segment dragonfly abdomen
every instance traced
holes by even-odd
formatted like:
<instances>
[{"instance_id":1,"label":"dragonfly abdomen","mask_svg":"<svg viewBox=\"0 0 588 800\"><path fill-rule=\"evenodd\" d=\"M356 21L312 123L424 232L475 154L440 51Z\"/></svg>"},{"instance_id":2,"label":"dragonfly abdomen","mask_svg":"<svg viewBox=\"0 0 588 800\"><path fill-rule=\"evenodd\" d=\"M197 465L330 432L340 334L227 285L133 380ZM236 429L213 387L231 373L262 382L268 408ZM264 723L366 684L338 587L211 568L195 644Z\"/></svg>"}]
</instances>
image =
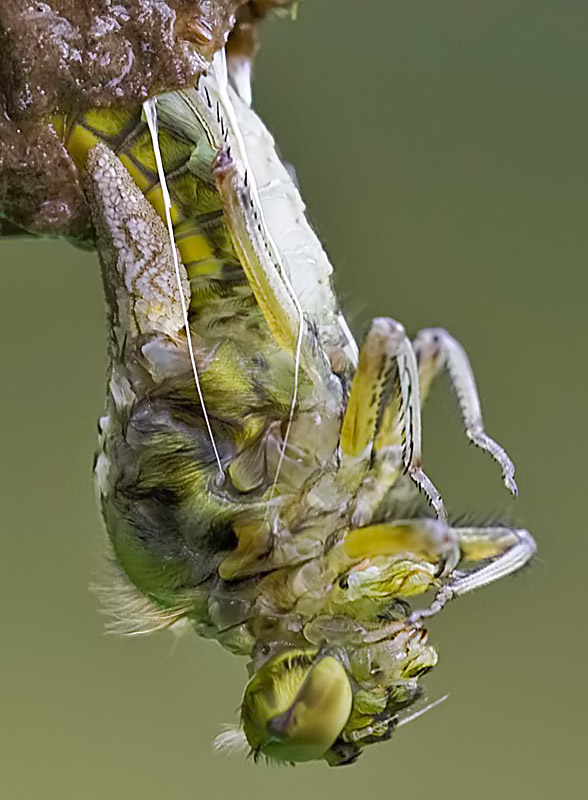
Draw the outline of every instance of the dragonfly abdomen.
<instances>
[{"instance_id":1,"label":"dragonfly abdomen","mask_svg":"<svg viewBox=\"0 0 588 800\"><path fill-rule=\"evenodd\" d=\"M255 301L233 246L225 218L221 199L215 185L213 166L216 153L202 128L200 140L196 141L166 128L165 123L160 123L159 141L171 204L171 216L176 244L191 284L190 321L195 331L206 334L218 323L224 326L223 335L227 336L226 323L229 318L238 323L252 314L254 324L259 318ZM159 216L165 221L165 211L162 190L157 171L150 133L142 117L141 106L129 111L98 109L55 119L53 123L80 172L84 172L89 151L99 143L105 143L117 156Z\"/></svg>"}]
</instances>

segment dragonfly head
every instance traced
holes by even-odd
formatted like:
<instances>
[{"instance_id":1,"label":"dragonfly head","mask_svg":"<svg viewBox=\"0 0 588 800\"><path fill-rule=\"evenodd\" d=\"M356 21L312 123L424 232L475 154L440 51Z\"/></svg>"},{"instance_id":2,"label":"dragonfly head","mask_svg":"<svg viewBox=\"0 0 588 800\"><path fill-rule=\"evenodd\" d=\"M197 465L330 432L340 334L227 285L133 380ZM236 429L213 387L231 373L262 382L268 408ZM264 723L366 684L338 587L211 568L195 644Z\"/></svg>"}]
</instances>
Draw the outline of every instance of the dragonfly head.
<instances>
[{"instance_id":1,"label":"dragonfly head","mask_svg":"<svg viewBox=\"0 0 588 800\"><path fill-rule=\"evenodd\" d=\"M419 626L397 622L380 641L349 643L345 646L324 644L321 649L291 648L271 656L258 667L246 686L241 708L241 732L254 756L285 762L324 760L332 767L354 763L366 746L388 740L397 727L413 719L408 710L423 697L419 678L434 667L437 661L436 651L427 641L427 632Z\"/></svg>"},{"instance_id":2,"label":"dragonfly head","mask_svg":"<svg viewBox=\"0 0 588 800\"><path fill-rule=\"evenodd\" d=\"M241 710L243 728L249 744L256 756L263 755L273 760L288 762L310 761L324 758L343 730L351 713L353 696L350 680L342 663L335 656L304 650L288 650L267 661L253 676L246 687Z\"/></svg>"}]
</instances>

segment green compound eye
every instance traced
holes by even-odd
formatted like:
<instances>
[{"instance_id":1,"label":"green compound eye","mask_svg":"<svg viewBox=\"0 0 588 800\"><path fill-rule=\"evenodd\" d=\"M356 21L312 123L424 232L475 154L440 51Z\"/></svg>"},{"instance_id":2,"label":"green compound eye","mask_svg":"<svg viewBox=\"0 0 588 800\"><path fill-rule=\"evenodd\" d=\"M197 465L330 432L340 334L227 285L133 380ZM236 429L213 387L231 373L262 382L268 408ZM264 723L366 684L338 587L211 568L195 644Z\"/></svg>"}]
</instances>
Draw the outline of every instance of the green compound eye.
<instances>
[{"instance_id":1,"label":"green compound eye","mask_svg":"<svg viewBox=\"0 0 588 800\"><path fill-rule=\"evenodd\" d=\"M242 705L242 719L245 735L254 752L279 761L294 762L308 761L322 758L339 736L349 717L352 706L353 694L347 674L341 663L332 656L318 657L303 651L290 651L267 662L252 678L246 688Z\"/></svg>"}]
</instances>

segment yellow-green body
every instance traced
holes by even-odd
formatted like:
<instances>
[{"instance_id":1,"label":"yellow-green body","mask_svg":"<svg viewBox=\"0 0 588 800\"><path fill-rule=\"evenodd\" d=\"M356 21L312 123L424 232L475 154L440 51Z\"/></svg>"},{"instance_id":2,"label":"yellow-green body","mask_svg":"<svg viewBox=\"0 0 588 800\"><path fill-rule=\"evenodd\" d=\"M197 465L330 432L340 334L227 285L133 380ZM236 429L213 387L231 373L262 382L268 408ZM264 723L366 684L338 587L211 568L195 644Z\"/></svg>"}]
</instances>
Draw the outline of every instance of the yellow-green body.
<instances>
[{"instance_id":1,"label":"yellow-green body","mask_svg":"<svg viewBox=\"0 0 588 800\"><path fill-rule=\"evenodd\" d=\"M437 662L420 620L411 615L407 599L446 586L458 561L497 557L514 544L508 535L479 554L479 540L464 543L444 519L440 502L420 468L419 453L405 457L407 443L421 435L405 422L419 404L417 386L408 400L403 382L405 333L392 321L376 320L359 357L331 286L331 265L305 218L298 191L275 153L272 139L252 110L212 76L192 91L164 96L158 100L159 142L172 203L171 220L181 263L181 289L173 280L171 248L165 225L165 206L150 134L140 110L95 111L54 121L85 179L101 257L110 325L110 371L96 475L105 522L124 585L110 602L122 629L137 631L166 627L184 618L200 633L251 659L257 687L285 679L293 663L282 654L301 654L303 669L285 707L267 708L276 698L272 689L258 709L250 686L243 704L244 729L252 750L289 761L323 757L331 764L352 762L365 744L388 738L404 709L420 696L419 677ZM329 727L322 740L311 712L333 674L339 682ZM184 292L201 390L210 426L209 431L188 355L179 291ZM276 747L277 718L289 713L280 730L289 747ZM440 517L417 492L416 483L432 501ZM431 377L421 362L421 381Z\"/></svg>"}]
</instances>

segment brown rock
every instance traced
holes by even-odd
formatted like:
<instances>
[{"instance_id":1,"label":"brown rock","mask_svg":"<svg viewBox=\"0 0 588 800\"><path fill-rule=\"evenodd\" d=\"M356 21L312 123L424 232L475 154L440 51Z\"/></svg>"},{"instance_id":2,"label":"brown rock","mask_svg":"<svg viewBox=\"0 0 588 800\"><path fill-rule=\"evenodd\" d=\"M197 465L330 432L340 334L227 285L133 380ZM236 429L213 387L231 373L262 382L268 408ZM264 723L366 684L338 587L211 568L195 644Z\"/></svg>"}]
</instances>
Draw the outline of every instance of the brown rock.
<instances>
[{"instance_id":1,"label":"brown rock","mask_svg":"<svg viewBox=\"0 0 588 800\"><path fill-rule=\"evenodd\" d=\"M47 120L58 111L103 106L129 106L155 94L195 84L200 74L207 70L214 53L225 44L232 31L239 56L252 56L255 49L254 24L270 10L290 5L289 0L105 0L46 0L2 0L0 4L0 215L32 232L68 236L87 241L92 237L87 207L75 166Z\"/></svg>"}]
</instances>

